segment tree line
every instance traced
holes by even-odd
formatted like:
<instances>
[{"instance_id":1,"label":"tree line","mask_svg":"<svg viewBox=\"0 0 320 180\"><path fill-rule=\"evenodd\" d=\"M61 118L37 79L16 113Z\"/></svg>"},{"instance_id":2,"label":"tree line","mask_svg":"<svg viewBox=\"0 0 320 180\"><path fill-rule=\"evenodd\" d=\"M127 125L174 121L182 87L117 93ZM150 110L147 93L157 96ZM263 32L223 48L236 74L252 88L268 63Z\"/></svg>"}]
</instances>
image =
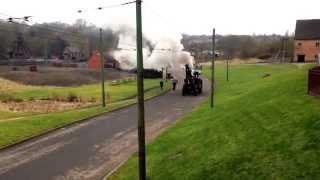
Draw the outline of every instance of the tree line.
<instances>
[{"instance_id":1,"label":"tree line","mask_svg":"<svg viewBox=\"0 0 320 180\"><path fill-rule=\"evenodd\" d=\"M282 53L282 49L284 49L288 58L292 57L293 51L293 44L294 37L293 35L285 36L278 35L272 34L274 35L216 35L216 48L219 53L224 57L221 58L226 58L227 56L231 58L238 58L245 59L252 58L269 59L278 56ZM207 59L212 51L211 52L212 42L212 36L203 35L197 36L188 35L184 34L183 37L182 42L186 50L191 52L198 59ZM284 47L283 43L286 44Z\"/></svg>"},{"instance_id":2,"label":"tree line","mask_svg":"<svg viewBox=\"0 0 320 180\"><path fill-rule=\"evenodd\" d=\"M85 21L81 19L72 24L68 24L59 22L45 23L39 23L31 25L23 23L12 23L4 21L0 21L0 59L9 59L9 52L14 48L16 40L19 36L23 38L28 49L29 49L33 58L63 58L63 51L67 46L76 47L88 57L93 50L99 48L99 28L96 26ZM256 58L267 59L279 55L282 45L284 36L273 34L275 35L216 35L216 48L224 57L228 56L232 58L240 58L244 59L249 58ZM212 53L211 49L212 45L212 37L208 35L199 35L201 36L183 34L183 37L181 41L184 46L185 50L191 52L196 59L208 59ZM125 33L121 31L134 31L124 26L123 28L117 31L107 27L103 28L103 45L104 49L116 49L119 41L119 34ZM289 35L287 41L286 56L291 57L293 53L293 35ZM149 46L151 50L153 46L151 41L144 37L145 46Z\"/></svg>"},{"instance_id":3,"label":"tree line","mask_svg":"<svg viewBox=\"0 0 320 180\"><path fill-rule=\"evenodd\" d=\"M91 52L99 47L99 29L98 27L83 20L79 19L72 25L59 22L45 23L41 23L30 25L23 23L0 21L0 59L5 59L9 58L9 52L15 47L16 40L19 36L23 38L25 44L31 53L32 57L37 58L62 58L64 49L68 46L77 47L82 52L89 56ZM109 28L103 28L103 47L106 49L116 48L118 41L118 33Z\"/></svg>"}]
</instances>

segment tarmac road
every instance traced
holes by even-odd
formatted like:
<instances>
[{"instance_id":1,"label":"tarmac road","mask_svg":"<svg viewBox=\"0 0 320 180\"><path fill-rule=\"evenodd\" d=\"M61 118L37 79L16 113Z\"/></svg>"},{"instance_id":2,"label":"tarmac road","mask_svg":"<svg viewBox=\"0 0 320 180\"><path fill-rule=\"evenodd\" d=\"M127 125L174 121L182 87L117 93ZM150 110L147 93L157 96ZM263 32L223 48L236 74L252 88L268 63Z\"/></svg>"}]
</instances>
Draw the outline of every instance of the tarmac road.
<instances>
[{"instance_id":1,"label":"tarmac road","mask_svg":"<svg viewBox=\"0 0 320 180\"><path fill-rule=\"evenodd\" d=\"M0 151L0 180L63 180L100 179L107 173L111 171L121 163L129 158L133 153L137 151L137 106L134 105L129 107L109 113L109 114L95 118L77 125L58 130L49 134L8 149ZM146 116L146 134L147 140L154 138L164 129L181 117L190 111L207 97L209 93L209 82L204 79L204 93L200 96L195 96L183 97L181 94L182 77L183 75L180 71L176 76L179 81L177 90L152 99L145 102Z\"/></svg>"}]
</instances>

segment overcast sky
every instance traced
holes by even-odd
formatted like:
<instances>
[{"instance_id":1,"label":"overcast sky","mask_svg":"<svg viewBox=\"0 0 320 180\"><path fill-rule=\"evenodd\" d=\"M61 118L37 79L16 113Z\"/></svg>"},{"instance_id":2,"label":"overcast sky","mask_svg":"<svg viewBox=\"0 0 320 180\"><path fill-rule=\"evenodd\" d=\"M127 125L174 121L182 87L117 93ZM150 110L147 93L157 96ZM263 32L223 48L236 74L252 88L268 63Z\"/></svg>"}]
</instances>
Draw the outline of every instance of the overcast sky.
<instances>
[{"instance_id":1,"label":"overcast sky","mask_svg":"<svg viewBox=\"0 0 320 180\"><path fill-rule=\"evenodd\" d=\"M143 22L144 32L148 34L157 34L173 32L177 33L198 34L210 34L214 26L218 34L270 34L274 33L279 34L284 34L287 30L293 33L296 19L313 19L320 18L320 0L195 0L145 0L143 4ZM28 15L34 16L32 22L44 22L59 21L69 23L73 23L77 18L82 18L99 26L105 25L128 24L134 25L135 21L135 8L134 4L129 5L118 8L110 8L99 11L94 9L100 6L106 6L126 2L132 0L49 0L1 0L0 13L2 13L16 17ZM81 14L77 13L78 9L86 10ZM4 14L0 14L0 18L6 18Z\"/></svg>"}]
</instances>

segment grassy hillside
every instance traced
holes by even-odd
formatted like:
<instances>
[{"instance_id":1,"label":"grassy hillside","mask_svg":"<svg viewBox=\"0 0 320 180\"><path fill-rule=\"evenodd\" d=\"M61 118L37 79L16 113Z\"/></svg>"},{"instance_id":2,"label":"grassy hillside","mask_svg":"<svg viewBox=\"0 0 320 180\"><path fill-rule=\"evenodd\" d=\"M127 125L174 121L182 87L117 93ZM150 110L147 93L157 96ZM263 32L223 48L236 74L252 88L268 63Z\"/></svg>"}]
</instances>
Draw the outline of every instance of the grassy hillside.
<instances>
[{"instance_id":1,"label":"grassy hillside","mask_svg":"<svg viewBox=\"0 0 320 180\"><path fill-rule=\"evenodd\" d=\"M152 179L196 179L320 179L320 99L308 96L306 92L308 66L284 65L231 65L230 82L225 82L225 67L220 65L216 68L217 81L216 102L214 110L209 108L209 101L204 103L172 127L167 130L148 146L147 158L148 176ZM137 179L137 157L133 156L111 179ZM209 75L208 68L204 72Z\"/></svg>"}]
</instances>

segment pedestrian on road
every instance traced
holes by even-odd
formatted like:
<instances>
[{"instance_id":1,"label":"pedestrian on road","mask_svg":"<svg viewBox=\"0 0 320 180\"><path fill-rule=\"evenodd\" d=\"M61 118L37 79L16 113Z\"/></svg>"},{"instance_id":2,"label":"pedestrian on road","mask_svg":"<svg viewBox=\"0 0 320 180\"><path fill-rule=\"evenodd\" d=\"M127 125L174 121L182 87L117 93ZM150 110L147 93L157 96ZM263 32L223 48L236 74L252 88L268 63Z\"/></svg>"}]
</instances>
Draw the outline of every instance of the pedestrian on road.
<instances>
[{"instance_id":1,"label":"pedestrian on road","mask_svg":"<svg viewBox=\"0 0 320 180\"><path fill-rule=\"evenodd\" d=\"M160 80L160 86L161 90L163 90L163 86L164 84L163 80Z\"/></svg>"},{"instance_id":2,"label":"pedestrian on road","mask_svg":"<svg viewBox=\"0 0 320 180\"><path fill-rule=\"evenodd\" d=\"M178 80L174 78L172 80L172 90L175 91L177 83L178 83Z\"/></svg>"}]
</instances>

